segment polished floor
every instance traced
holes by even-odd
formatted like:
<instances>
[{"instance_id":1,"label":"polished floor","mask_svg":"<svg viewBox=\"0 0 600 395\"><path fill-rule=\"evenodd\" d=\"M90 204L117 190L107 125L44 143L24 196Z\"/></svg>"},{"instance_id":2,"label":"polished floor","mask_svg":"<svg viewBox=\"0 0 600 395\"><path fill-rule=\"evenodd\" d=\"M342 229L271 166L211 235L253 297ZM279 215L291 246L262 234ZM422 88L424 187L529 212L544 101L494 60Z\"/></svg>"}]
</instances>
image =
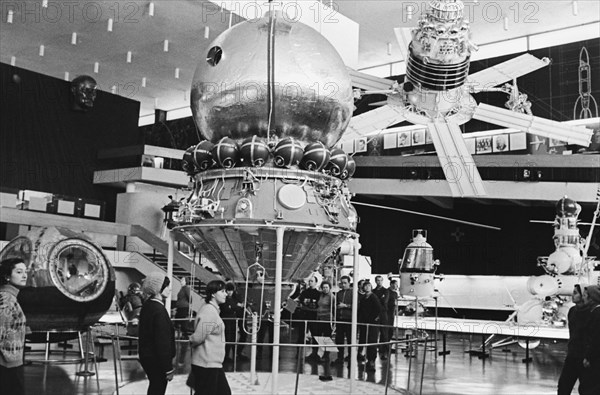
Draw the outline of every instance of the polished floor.
<instances>
[{"instance_id":1,"label":"polished floor","mask_svg":"<svg viewBox=\"0 0 600 395\"><path fill-rule=\"evenodd\" d=\"M477 347L479 339L467 335L453 334L448 336L447 345L450 355L438 357L433 349L428 350L423 360L422 348L416 357L408 357L400 350L392 355L389 361L376 360L376 372L365 372L364 365L359 365L358 380L373 383L373 393L386 394L385 382L389 384L388 393L418 394L531 395L554 394L566 348L566 342L543 341L537 348L531 350L532 363L522 363L526 351L515 343L504 350L494 349L488 358L482 359L467 352ZM136 360L123 360L121 366L123 374L121 378L119 365L114 363L112 348L108 343L102 352L96 350L98 355L102 354L107 360L98 363L98 376L85 377L76 373L85 371L85 366L79 363L65 364L48 364L32 363L25 367L27 393L32 395L109 394L116 393L115 366L118 374L120 394L145 394L145 374ZM301 364L298 394L335 394L334 387L344 394L349 372L348 364L330 366L332 380L319 386L319 376L326 375L323 364L304 360ZM243 381L248 378L249 362L226 363L225 367L229 374L234 394L261 393L270 389L267 382L272 379L270 352L266 352L257 363L259 374L259 387ZM297 361L295 349L282 347L280 361L281 393L294 393ZM190 369L189 356L177 370L176 378L167 389L169 394L189 394L189 389L183 385ZM63 351L55 345L51 357L60 359ZM90 363L87 371L95 371L94 366Z\"/></svg>"}]
</instances>

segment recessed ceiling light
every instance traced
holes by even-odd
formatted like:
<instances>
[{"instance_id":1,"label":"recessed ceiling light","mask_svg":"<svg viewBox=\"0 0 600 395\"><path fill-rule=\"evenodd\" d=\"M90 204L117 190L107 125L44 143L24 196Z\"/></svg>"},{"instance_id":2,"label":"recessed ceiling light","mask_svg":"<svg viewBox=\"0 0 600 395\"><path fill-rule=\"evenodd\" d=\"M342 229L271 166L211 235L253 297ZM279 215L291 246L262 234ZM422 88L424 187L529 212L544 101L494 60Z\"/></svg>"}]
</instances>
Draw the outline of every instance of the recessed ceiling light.
<instances>
[{"instance_id":1,"label":"recessed ceiling light","mask_svg":"<svg viewBox=\"0 0 600 395\"><path fill-rule=\"evenodd\" d=\"M77 43L77 34L78 33L74 32L73 31L71 39L71 43L72 45L76 45Z\"/></svg>"},{"instance_id":2,"label":"recessed ceiling light","mask_svg":"<svg viewBox=\"0 0 600 395\"><path fill-rule=\"evenodd\" d=\"M169 40L165 39L163 45L163 50L164 52L168 52L169 48Z\"/></svg>"},{"instance_id":3,"label":"recessed ceiling light","mask_svg":"<svg viewBox=\"0 0 600 395\"><path fill-rule=\"evenodd\" d=\"M45 52L45 47L44 45L40 45L39 50L39 56L42 57L44 56Z\"/></svg>"},{"instance_id":4,"label":"recessed ceiling light","mask_svg":"<svg viewBox=\"0 0 600 395\"><path fill-rule=\"evenodd\" d=\"M144 87L146 87L146 83L147 81L146 77L143 77L142 80L141 86Z\"/></svg>"},{"instance_id":5,"label":"recessed ceiling light","mask_svg":"<svg viewBox=\"0 0 600 395\"><path fill-rule=\"evenodd\" d=\"M210 30L209 26L205 26L204 33L204 38L207 39L209 38Z\"/></svg>"},{"instance_id":6,"label":"recessed ceiling light","mask_svg":"<svg viewBox=\"0 0 600 395\"><path fill-rule=\"evenodd\" d=\"M149 3L148 15L150 16L154 16L154 3L152 2Z\"/></svg>"},{"instance_id":7,"label":"recessed ceiling light","mask_svg":"<svg viewBox=\"0 0 600 395\"><path fill-rule=\"evenodd\" d=\"M179 79L180 71L179 67L178 69L177 67L175 70L175 78L178 79Z\"/></svg>"},{"instance_id":8,"label":"recessed ceiling light","mask_svg":"<svg viewBox=\"0 0 600 395\"><path fill-rule=\"evenodd\" d=\"M7 13L7 18L6 22L9 24L11 24L13 23L13 19L14 11L10 9L9 9Z\"/></svg>"},{"instance_id":9,"label":"recessed ceiling light","mask_svg":"<svg viewBox=\"0 0 600 395\"><path fill-rule=\"evenodd\" d=\"M113 30L113 19L111 18L109 18L107 24L107 30L108 32L112 32Z\"/></svg>"},{"instance_id":10,"label":"recessed ceiling light","mask_svg":"<svg viewBox=\"0 0 600 395\"><path fill-rule=\"evenodd\" d=\"M132 61L132 53L133 52L129 51L128 50L126 59L127 63L131 63Z\"/></svg>"},{"instance_id":11,"label":"recessed ceiling light","mask_svg":"<svg viewBox=\"0 0 600 395\"><path fill-rule=\"evenodd\" d=\"M94 73L98 73L99 71L99 64L100 63L96 62L94 64Z\"/></svg>"},{"instance_id":12,"label":"recessed ceiling light","mask_svg":"<svg viewBox=\"0 0 600 395\"><path fill-rule=\"evenodd\" d=\"M15 66L16 64L16 58L15 56L11 56L11 60L10 62L11 66Z\"/></svg>"},{"instance_id":13,"label":"recessed ceiling light","mask_svg":"<svg viewBox=\"0 0 600 395\"><path fill-rule=\"evenodd\" d=\"M69 81L70 79L70 73L67 71L65 71L64 74L64 79L65 81Z\"/></svg>"}]
</instances>

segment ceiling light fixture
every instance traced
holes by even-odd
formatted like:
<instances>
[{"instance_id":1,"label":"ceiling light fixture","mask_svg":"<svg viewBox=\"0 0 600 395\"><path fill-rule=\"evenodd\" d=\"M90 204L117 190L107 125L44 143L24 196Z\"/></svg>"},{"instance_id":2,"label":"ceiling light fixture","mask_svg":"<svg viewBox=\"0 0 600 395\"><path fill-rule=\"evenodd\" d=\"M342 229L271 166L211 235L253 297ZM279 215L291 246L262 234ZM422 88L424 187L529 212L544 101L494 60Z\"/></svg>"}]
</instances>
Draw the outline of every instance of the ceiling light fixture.
<instances>
[{"instance_id":1,"label":"ceiling light fixture","mask_svg":"<svg viewBox=\"0 0 600 395\"><path fill-rule=\"evenodd\" d=\"M406 15L409 21L410 20L411 20L414 14L414 6L412 5L408 5L406 11Z\"/></svg>"},{"instance_id":2,"label":"ceiling light fixture","mask_svg":"<svg viewBox=\"0 0 600 395\"><path fill-rule=\"evenodd\" d=\"M146 81L147 81L146 77L143 77L142 80L141 86L144 87L146 87Z\"/></svg>"},{"instance_id":3,"label":"ceiling light fixture","mask_svg":"<svg viewBox=\"0 0 600 395\"><path fill-rule=\"evenodd\" d=\"M127 57L126 59L127 63L131 63L132 61L132 52L130 51L127 52Z\"/></svg>"},{"instance_id":4,"label":"ceiling light fixture","mask_svg":"<svg viewBox=\"0 0 600 395\"><path fill-rule=\"evenodd\" d=\"M153 15L154 17L154 3L152 2L149 3L148 15L152 17Z\"/></svg>"},{"instance_id":5,"label":"ceiling light fixture","mask_svg":"<svg viewBox=\"0 0 600 395\"><path fill-rule=\"evenodd\" d=\"M96 62L94 64L94 73L98 73L99 71L99 64L100 63Z\"/></svg>"},{"instance_id":6,"label":"ceiling light fixture","mask_svg":"<svg viewBox=\"0 0 600 395\"><path fill-rule=\"evenodd\" d=\"M45 47L44 45L40 45L39 50L39 56L42 57L44 56L45 52Z\"/></svg>"},{"instance_id":7,"label":"ceiling light fixture","mask_svg":"<svg viewBox=\"0 0 600 395\"><path fill-rule=\"evenodd\" d=\"M10 9L9 9L7 14L7 18L6 22L9 24L12 24L13 22L13 17L14 11Z\"/></svg>"},{"instance_id":8,"label":"ceiling light fixture","mask_svg":"<svg viewBox=\"0 0 600 395\"><path fill-rule=\"evenodd\" d=\"M76 45L77 43L77 34L78 33L74 32L73 31L71 39L71 43L72 45Z\"/></svg>"},{"instance_id":9,"label":"ceiling light fixture","mask_svg":"<svg viewBox=\"0 0 600 395\"><path fill-rule=\"evenodd\" d=\"M204 38L207 39L209 38L210 30L209 26L205 26L204 33Z\"/></svg>"},{"instance_id":10,"label":"ceiling light fixture","mask_svg":"<svg viewBox=\"0 0 600 395\"><path fill-rule=\"evenodd\" d=\"M65 81L69 81L70 79L70 73L67 71L65 71L64 75L64 79Z\"/></svg>"},{"instance_id":11,"label":"ceiling light fixture","mask_svg":"<svg viewBox=\"0 0 600 395\"><path fill-rule=\"evenodd\" d=\"M163 50L164 52L168 52L169 48L169 40L164 40L163 46Z\"/></svg>"},{"instance_id":12,"label":"ceiling light fixture","mask_svg":"<svg viewBox=\"0 0 600 395\"><path fill-rule=\"evenodd\" d=\"M574 16L577 16L578 14L578 6L577 1L573 0L575 1L572 1L572 12Z\"/></svg>"},{"instance_id":13,"label":"ceiling light fixture","mask_svg":"<svg viewBox=\"0 0 600 395\"><path fill-rule=\"evenodd\" d=\"M180 74L180 70L179 68L175 68L175 78L178 79L179 79Z\"/></svg>"},{"instance_id":14,"label":"ceiling light fixture","mask_svg":"<svg viewBox=\"0 0 600 395\"><path fill-rule=\"evenodd\" d=\"M116 94L116 89L117 89L115 85L114 84L111 88L111 92L112 94Z\"/></svg>"},{"instance_id":15,"label":"ceiling light fixture","mask_svg":"<svg viewBox=\"0 0 600 395\"><path fill-rule=\"evenodd\" d=\"M11 66L15 66L16 64L16 58L15 56L11 56L11 60L10 62Z\"/></svg>"},{"instance_id":16,"label":"ceiling light fixture","mask_svg":"<svg viewBox=\"0 0 600 395\"><path fill-rule=\"evenodd\" d=\"M504 17L504 23L503 21L504 26L504 30L507 31L509 30L509 20L507 16Z\"/></svg>"},{"instance_id":17,"label":"ceiling light fixture","mask_svg":"<svg viewBox=\"0 0 600 395\"><path fill-rule=\"evenodd\" d=\"M107 24L107 30L108 32L112 32L113 30L113 19L111 18L109 18Z\"/></svg>"},{"instance_id":18,"label":"ceiling light fixture","mask_svg":"<svg viewBox=\"0 0 600 395\"><path fill-rule=\"evenodd\" d=\"M392 45L389 41L387 44L387 53L388 55L392 55Z\"/></svg>"},{"instance_id":19,"label":"ceiling light fixture","mask_svg":"<svg viewBox=\"0 0 600 395\"><path fill-rule=\"evenodd\" d=\"M44 8L48 8L48 0L43 0L42 3L42 7Z\"/></svg>"},{"instance_id":20,"label":"ceiling light fixture","mask_svg":"<svg viewBox=\"0 0 600 395\"><path fill-rule=\"evenodd\" d=\"M158 108L158 98L154 98L154 105L155 109Z\"/></svg>"}]
</instances>

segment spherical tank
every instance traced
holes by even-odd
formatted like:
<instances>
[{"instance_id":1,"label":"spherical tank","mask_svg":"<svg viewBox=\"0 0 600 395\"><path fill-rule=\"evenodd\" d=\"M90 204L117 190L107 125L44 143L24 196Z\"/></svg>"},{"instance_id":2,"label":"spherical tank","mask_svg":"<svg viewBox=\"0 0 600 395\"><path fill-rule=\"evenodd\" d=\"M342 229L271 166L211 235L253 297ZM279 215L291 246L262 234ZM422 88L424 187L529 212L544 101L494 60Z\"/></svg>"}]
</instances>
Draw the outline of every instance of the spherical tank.
<instances>
[{"instance_id":1,"label":"spherical tank","mask_svg":"<svg viewBox=\"0 0 600 395\"><path fill-rule=\"evenodd\" d=\"M350 78L342 59L330 43L317 31L278 12L272 12L258 19L242 22L225 31L210 44L205 59L198 65L193 79L191 91L191 107L196 124L205 138L215 143L224 137L230 137L239 142L252 135L263 137L294 137L304 144L319 141L331 148L340 138L349 123L353 110L352 88Z\"/></svg>"}]
</instances>

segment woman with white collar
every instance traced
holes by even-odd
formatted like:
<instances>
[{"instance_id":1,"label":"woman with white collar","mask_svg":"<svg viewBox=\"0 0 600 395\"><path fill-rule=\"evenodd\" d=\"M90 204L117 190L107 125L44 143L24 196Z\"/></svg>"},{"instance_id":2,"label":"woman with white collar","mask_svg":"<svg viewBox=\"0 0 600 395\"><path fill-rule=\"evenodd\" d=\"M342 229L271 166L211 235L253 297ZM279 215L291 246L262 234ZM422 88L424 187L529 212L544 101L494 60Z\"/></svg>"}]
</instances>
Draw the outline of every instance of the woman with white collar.
<instances>
[{"instance_id":1,"label":"woman with white collar","mask_svg":"<svg viewBox=\"0 0 600 395\"><path fill-rule=\"evenodd\" d=\"M230 395L231 391L222 365L225 357L225 332L224 323L220 316L220 310L219 305L225 303L227 292L223 281L215 280L208 283L206 289L206 304L201 307L198 313L194 332L190 337L190 342L193 348L192 353L192 366L193 384L195 395Z\"/></svg>"}]
</instances>

